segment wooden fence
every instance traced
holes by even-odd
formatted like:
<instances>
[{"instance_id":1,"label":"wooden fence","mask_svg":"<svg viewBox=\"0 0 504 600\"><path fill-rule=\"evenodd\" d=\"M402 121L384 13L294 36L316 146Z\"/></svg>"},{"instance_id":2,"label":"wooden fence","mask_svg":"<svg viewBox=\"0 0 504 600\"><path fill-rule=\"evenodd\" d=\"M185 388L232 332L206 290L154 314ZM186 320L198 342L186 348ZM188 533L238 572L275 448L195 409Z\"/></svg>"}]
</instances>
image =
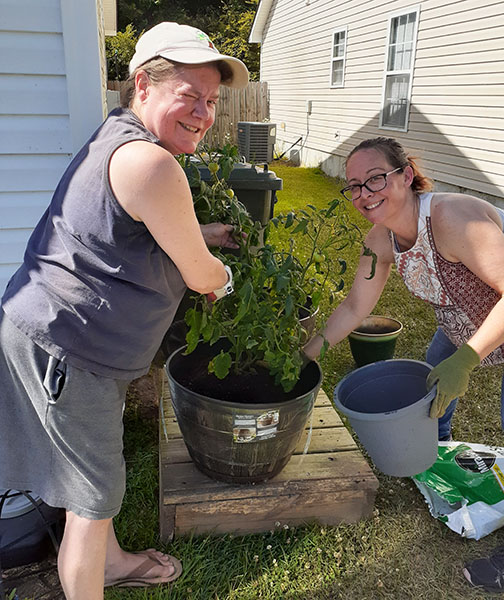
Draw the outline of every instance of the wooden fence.
<instances>
[{"instance_id":1,"label":"wooden fence","mask_svg":"<svg viewBox=\"0 0 504 600\"><path fill-rule=\"evenodd\" d=\"M221 86L220 96L215 123L206 135L206 141L217 148L228 141L237 145L237 125L239 121L254 121L261 122L269 119L269 105L268 88L266 82L250 82L247 87L241 90Z\"/></svg>"},{"instance_id":2,"label":"wooden fence","mask_svg":"<svg viewBox=\"0 0 504 600\"><path fill-rule=\"evenodd\" d=\"M215 123L205 136L205 141L216 147L223 146L227 141L237 145L237 122L242 121L252 121L261 122L269 119L269 105L268 88L266 82L250 82L245 89L236 89L223 86L221 88ZM120 91L122 81L108 81L108 89Z\"/></svg>"}]
</instances>

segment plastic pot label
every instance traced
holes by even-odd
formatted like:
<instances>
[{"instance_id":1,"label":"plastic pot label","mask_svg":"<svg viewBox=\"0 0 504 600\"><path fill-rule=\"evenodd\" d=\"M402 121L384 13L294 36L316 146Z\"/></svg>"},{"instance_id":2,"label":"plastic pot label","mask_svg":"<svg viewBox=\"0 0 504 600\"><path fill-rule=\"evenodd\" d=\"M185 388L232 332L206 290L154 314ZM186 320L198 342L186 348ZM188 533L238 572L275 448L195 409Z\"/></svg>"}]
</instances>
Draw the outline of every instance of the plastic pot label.
<instances>
[{"instance_id":1,"label":"plastic pot label","mask_svg":"<svg viewBox=\"0 0 504 600\"><path fill-rule=\"evenodd\" d=\"M246 443L268 439L276 436L278 430L279 414L279 410L271 410L257 416L253 415L234 415L233 422L233 441L236 443Z\"/></svg>"}]
</instances>

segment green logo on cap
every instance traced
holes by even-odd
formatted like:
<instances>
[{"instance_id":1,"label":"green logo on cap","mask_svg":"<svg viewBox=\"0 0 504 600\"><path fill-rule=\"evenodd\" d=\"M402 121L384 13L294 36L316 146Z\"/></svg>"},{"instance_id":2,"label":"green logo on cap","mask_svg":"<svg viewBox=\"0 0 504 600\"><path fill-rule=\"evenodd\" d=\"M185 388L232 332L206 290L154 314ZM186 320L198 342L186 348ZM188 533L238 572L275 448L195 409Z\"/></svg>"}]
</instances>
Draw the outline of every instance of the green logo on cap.
<instances>
[{"instance_id":1,"label":"green logo on cap","mask_svg":"<svg viewBox=\"0 0 504 600\"><path fill-rule=\"evenodd\" d=\"M208 36L208 35L203 32L199 30L198 29L197 37L202 41L207 42L209 47L213 49L215 49L215 47L214 45Z\"/></svg>"}]
</instances>

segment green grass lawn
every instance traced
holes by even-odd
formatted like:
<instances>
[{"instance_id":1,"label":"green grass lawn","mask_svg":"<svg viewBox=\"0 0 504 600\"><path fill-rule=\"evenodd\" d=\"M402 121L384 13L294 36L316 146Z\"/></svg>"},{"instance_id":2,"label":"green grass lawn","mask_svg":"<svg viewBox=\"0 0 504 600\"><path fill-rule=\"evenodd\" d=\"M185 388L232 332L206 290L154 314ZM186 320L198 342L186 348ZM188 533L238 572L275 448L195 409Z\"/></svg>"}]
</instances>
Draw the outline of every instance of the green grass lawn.
<instances>
[{"instance_id":1,"label":"green grass lawn","mask_svg":"<svg viewBox=\"0 0 504 600\"><path fill-rule=\"evenodd\" d=\"M427 505L410 479L388 477L376 472L380 483L373 517L355 524L330 527L313 524L292 529L281 523L271 532L240 537L231 535L182 537L162 548L182 559L184 575L173 586L141 590L106 590L106 599L235 600L269 599L274 600L376 600L474 600L488 597L468 587L460 573L465 560L482 555L504 540L503 534L498 531L479 541L464 539L430 516ZM162 547L158 539L157 421L143 418L137 402L131 398L125 417L125 442L128 471L128 487L123 509L115 521L119 539L127 549L134 550L152 546ZM481 370L473 375L469 392L461 402L454 423L454 439L504 446L504 435L500 428L499 403L500 369ZM410 296L397 273L393 273L374 313L398 318L405 326L396 346L396 356L422 360L436 324L430 306ZM317 169L298 168L275 162L271 167L283 181L284 190L278 193L277 213L302 207L308 203L324 205L338 194L340 184ZM323 362L324 390L330 398L337 381L354 367L347 340L329 352ZM349 264L346 290L350 286L360 248L352 248L344 255ZM349 203L348 209L363 232L369 227ZM319 316L321 322L331 311L325 304Z\"/></svg>"}]
</instances>

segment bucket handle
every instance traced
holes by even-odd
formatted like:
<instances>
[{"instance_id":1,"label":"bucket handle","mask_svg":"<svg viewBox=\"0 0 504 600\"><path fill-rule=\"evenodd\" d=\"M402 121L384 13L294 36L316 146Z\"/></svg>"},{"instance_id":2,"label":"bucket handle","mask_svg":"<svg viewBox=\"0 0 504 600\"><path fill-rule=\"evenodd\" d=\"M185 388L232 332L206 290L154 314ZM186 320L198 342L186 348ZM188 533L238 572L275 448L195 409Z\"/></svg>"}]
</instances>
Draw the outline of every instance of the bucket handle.
<instances>
[{"instance_id":1,"label":"bucket handle","mask_svg":"<svg viewBox=\"0 0 504 600\"><path fill-rule=\"evenodd\" d=\"M309 429L306 442L301 456L298 464L299 466L302 464L307 453L308 452L311 441L313 428L313 421L314 411L312 406L312 410L311 412Z\"/></svg>"}]
</instances>

